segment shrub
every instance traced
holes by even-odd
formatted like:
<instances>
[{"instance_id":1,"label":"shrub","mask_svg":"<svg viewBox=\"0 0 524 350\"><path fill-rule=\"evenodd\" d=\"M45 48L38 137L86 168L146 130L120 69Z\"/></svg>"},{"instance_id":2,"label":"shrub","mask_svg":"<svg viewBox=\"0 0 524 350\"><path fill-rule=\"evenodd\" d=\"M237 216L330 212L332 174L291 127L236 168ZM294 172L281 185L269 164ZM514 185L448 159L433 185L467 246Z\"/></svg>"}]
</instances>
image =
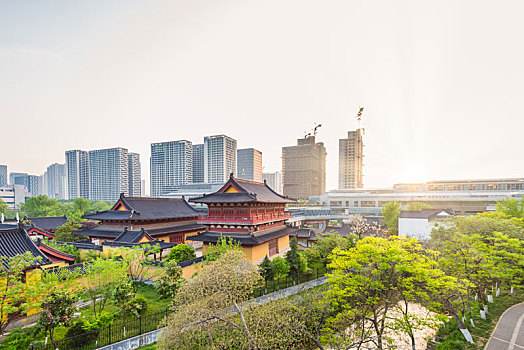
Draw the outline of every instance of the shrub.
<instances>
[{"instance_id":1,"label":"shrub","mask_svg":"<svg viewBox=\"0 0 524 350\"><path fill-rule=\"evenodd\" d=\"M186 261L197 257L194 249L190 247L186 244L178 244L170 250L170 252L167 257L166 261L171 261L173 260L177 262Z\"/></svg>"},{"instance_id":2,"label":"shrub","mask_svg":"<svg viewBox=\"0 0 524 350\"><path fill-rule=\"evenodd\" d=\"M80 319L79 319L69 328L64 338L68 338L77 337L73 340L72 338L69 342L74 346L81 346L88 345L95 342L97 338L99 333L98 328L92 330L88 330L90 325Z\"/></svg>"},{"instance_id":3,"label":"shrub","mask_svg":"<svg viewBox=\"0 0 524 350\"><path fill-rule=\"evenodd\" d=\"M131 313L136 316L145 314L147 310L147 305L148 307L147 301L144 297L140 296L139 296L129 301L127 310Z\"/></svg>"},{"instance_id":4,"label":"shrub","mask_svg":"<svg viewBox=\"0 0 524 350\"><path fill-rule=\"evenodd\" d=\"M35 328L14 328L10 333L6 335L2 342L0 344L0 350L26 350L35 336Z\"/></svg>"}]
</instances>

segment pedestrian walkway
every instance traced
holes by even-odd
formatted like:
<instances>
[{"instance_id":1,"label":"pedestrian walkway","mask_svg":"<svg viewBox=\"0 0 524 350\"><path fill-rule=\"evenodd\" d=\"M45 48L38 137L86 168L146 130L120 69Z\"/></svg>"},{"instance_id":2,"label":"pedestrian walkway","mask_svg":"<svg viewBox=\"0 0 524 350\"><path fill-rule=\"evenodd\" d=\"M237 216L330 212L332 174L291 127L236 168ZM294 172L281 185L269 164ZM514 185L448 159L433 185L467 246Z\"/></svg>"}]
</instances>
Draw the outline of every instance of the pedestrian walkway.
<instances>
[{"instance_id":1,"label":"pedestrian walkway","mask_svg":"<svg viewBox=\"0 0 524 350\"><path fill-rule=\"evenodd\" d=\"M524 350L524 303L521 303L508 308L501 316L484 350Z\"/></svg>"}]
</instances>

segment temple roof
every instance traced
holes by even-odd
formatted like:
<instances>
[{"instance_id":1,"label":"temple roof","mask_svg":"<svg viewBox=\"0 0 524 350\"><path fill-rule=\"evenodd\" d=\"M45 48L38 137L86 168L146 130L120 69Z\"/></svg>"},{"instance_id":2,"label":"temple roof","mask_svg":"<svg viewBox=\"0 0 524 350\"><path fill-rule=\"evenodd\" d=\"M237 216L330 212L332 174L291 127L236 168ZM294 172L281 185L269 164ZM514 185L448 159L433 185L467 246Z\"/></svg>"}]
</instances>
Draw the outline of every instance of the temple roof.
<instances>
[{"instance_id":1,"label":"temple roof","mask_svg":"<svg viewBox=\"0 0 524 350\"><path fill-rule=\"evenodd\" d=\"M90 237L111 238L115 239L121 235L126 230L129 232L141 232L129 230L120 226L100 225L90 227L82 228L77 231L74 231L73 234L77 235L81 235ZM185 225L180 225L156 228L152 229L145 229L148 235L152 237L159 236L176 233L184 233L194 231L204 230L206 226L198 224L189 224Z\"/></svg>"},{"instance_id":2,"label":"temple roof","mask_svg":"<svg viewBox=\"0 0 524 350\"><path fill-rule=\"evenodd\" d=\"M60 226L61 226L67 222L67 218L64 216L59 216L55 217L41 217L23 218L29 220L35 226L44 230L49 231L54 231Z\"/></svg>"},{"instance_id":3,"label":"temple roof","mask_svg":"<svg viewBox=\"0 0 524 350\"><path fill-rule=\"evenodd\" d=\"M122 193L119 199L112 209L94 214L84 216L85 219L102 220L146 220L159 219L182 218L198 218L198 212L194 209L182 198L162 198L140 197L127 197Z\"/></svg>"},{"instance_id":4,"label":"temple roof","mask_svg":"<svg viewBox=\"0 0 524 350\"><path fill-rule=\"evenodd\" d=\"M295 200L283 196L277 193L268 186L266 182L262 183L235 178L232 176L221 189L214 193L191 199L192 202L197 203L211 204L214 203L244 203L253 202L276 203L293 203Z\"/></svg>"},{"instance_id":5,"label":"temple roof","mask_svg":"<svg viewBox=\"0 0 524 350\"><path fill-rule=\"evenodd\" d=\"M114 239L114 242L131 243L138 243L145 237L149 241L153 241L154 239L142 228L143 229L137 231L129 230L126 228L124 228L124 231L118 236Z\"/></svg>"},{"instance_id":6,"label":"temple roof","mask_svg":"<svg viewBox=\"0 0 524 350\"><path fill-rule=\"evenodd\" d=\"M243 245L257 245L273 239L292 234L299 229L285 226L283 227L279 227L262 231L255 234L251 233L228 233L209 231L203 232L197 235L186 238L189 240L200 241L207 243L216 243L222 237L233 240L233 242L242 244Z\"/></svg>"},{"instance_id":7,"label":"temple roof","mask_svg":"<svg viewBox=\"0 0 524 350\"><path fill-rule=\"evenodd\" d=\"M66 261L73 262L76 260L75 256L58 250L45 244L40 241L39 240L36 244L42 253L47 256L52 256L59 259Z\"/></svg>"},{"instance_id":8,"label":"temple roof","mask_svg":"<svg viewBox=\"0 0 524 350\"><path fill-rule=\"evenodd\" d=\"M35 226L36 225L29 225L31 226L26 226L26 230L28 234L35 232L38 234L45 236L49 238L54 238L55 236L55 234L47 231Z\"/></svg>"},{"instance_id":9,"label":"temple roof","mask_svg":"<svg viewBox=\"0 0 524 350\"><path fill-rule=\"evenodd\" d=\"M14 228L0 229L0 256L5 257L11 257L28 252L30 252L33 257L38 258L31 267L50 264L51 262L38 248L28 235L23 225L20 225ZM4 264L4 268L9 267Z\"/></svg>"}]
</instances>

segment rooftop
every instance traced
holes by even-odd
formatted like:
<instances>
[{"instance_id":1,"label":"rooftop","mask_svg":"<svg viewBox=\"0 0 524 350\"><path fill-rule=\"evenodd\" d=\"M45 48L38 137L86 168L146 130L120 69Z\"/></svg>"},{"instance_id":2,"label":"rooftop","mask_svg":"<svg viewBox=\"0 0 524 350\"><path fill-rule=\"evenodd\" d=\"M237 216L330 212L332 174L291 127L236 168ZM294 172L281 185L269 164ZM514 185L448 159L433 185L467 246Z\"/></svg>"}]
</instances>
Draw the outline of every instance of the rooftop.
<instances>
[{"instance_id":1,"label":"rooftop","mask_svg":"<svg viewBox=\"0 0 524 350\"><path fill-rule=\"evenodd\" d=\"M20 225L13 228L0 229L0 256L5 257L12 257L29 252L36 260L32 267L50 264L51 262L38 248L28 235L23 225ZM4 269L9 267L4 264Z\"/></svg>"}]
</instances>

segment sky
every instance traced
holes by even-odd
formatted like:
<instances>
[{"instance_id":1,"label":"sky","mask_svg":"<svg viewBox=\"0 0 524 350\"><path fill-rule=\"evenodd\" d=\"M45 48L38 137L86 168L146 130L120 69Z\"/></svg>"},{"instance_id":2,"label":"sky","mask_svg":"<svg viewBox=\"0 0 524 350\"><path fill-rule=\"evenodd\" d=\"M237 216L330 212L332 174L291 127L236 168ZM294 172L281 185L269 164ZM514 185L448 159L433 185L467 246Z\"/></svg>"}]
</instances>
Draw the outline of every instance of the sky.
<instances>
[{"instance_id":1,"label":"sky","mask_svg":"<svg viewBox=\"0 0 524 350\"><path fill-rule=\"evenodd\" d=\"M346 137L348 131L357 128L356 113L364 106L362 125L365 129L364 187L390 187L393 183L450 179L524 177L523 145L524 109L524 47L522 43L524 2L518 1L441 0L437 1L307 1L196 0L12 1L0 0L0 164L8 164L8 171L42 174L49 164L65 161L64 150L124 147L141 155L143 177L149 182L150 143L184 139L201 144L205 135L225 134L237 139L239 148L255 147L263 153L264 172L281 169L281 147L292 145L318 122L322 124L316 139L325 143L327 150L327 189L338 187L338 139Z\"/></svg>"}]
</instances>

